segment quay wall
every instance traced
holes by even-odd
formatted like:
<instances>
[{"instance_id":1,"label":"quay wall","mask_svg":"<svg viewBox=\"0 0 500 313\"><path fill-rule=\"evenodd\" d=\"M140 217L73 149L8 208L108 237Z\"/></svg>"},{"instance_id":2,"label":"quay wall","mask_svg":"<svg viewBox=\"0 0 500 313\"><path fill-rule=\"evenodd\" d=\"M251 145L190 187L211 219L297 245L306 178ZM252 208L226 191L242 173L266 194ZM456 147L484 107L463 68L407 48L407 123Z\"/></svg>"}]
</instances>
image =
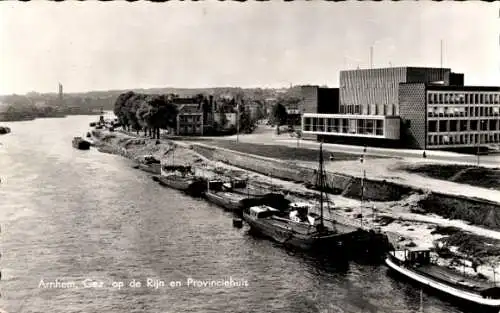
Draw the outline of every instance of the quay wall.
<instances>
[{"instance_id":1,"label":"quay wall","mask_svg":"<svg viewBox=\"0 0 500 313\"><path fill-rule=\"evenodd\" d=\"M416 204L421 213L434 213L446 218L464 220L474 224L500 230L500 204L480 199L448 194L435 191L424 191L404 185L383 180L379 181L370 179L364 179L364 199L374 201L397 201L415 193L422 194L426 193L425 197ZM238 152L226 149L200 144L192 144L191 149L211 160L224 162L242 168L281 179L314 185L316 173L314 169L300 166L293 163ZM326 179L331 192L350 198L359 199L361 195L361 178L349 176L344 174L327 172Z\"/></svg>"}]
</instances>

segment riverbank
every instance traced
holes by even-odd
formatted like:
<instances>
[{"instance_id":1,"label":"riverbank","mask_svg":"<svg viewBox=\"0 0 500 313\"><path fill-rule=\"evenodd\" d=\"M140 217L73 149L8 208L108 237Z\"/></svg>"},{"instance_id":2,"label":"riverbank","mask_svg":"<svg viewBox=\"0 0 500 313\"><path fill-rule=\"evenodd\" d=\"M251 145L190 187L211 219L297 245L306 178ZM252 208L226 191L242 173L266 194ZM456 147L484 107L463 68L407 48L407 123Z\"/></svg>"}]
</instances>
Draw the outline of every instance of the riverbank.
<instances>
[{"instance_id":1,"label":"riverbank","mask_svg":"<svg viewBox=\"0 0 500 313\"><path fill-rule=\"evenodd\" d=\"M372 196L368 193L367 201L361 202L356 199L355 185L358 181L346 176L337 176L338 180L345 179L345 190L330 197L335 207L325 212L325 218L338 221L345 224L370 228L378 227L389 235L393 244L399 247L410 247L433 248L440 245L439 241L446 243L452 256L439 258L442 264L462 263L458 260L466 258L464 251L470 250L471 242L479 249L487 249L491 244L496 245L500 244L500 233L493 230L483 228L429 213L422 214L422 209L419 204L433 194L428 192L409 189L405 192L398 192L400 186L385 187L386 191L380 189L381 182L374 182ZM277 178L279 176L285 178L293 173L299 177L298 181L312 178L314 172L309 173L307 169L293 168L287 163L288 172L280 173L281 169L276 160L264 159L259 163L243 154L233 153L219 149L212 150L212 154L204 153L193 143L165 140L159 141L116 132L94 130L92 133L98 149L103 152L118 154L136 160L145 155L151 155L173 165L191 165L199 176L219 175L224 172L227 176L249 178L253 183L269 189L273 187L288 194L291 200L312 201L316 196L316 192L290 178L288 181ZM489 278L493 277L490 264L497 264L500 255L499 251L492 251L480 256L476 261L483 264L477 268L477 272ZM463 238L469 238L470 241L453 238L448 242L442 240L449 237L436 229L454 224ZM259 164L262 168L258 171L250 170L251 164ZM488 237L488 241L473 240L478 236ZM388 201L376 195L381 194L390 196ZM269 177L270 169L273 169L273 177Z\"/></svg>"}]
</instances>

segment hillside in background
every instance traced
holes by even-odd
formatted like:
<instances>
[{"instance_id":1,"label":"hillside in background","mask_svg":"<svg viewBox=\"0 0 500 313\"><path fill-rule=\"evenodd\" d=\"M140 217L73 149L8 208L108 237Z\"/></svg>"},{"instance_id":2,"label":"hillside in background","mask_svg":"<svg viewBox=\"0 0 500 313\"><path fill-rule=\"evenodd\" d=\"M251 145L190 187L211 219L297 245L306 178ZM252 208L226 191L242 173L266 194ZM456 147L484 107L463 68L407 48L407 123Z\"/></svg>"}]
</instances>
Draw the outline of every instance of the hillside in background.
<instances>
[{"instance_id":1,"label":"hillside in background","mask_svg":"<svg viewBox=\"0 0 500 313\"><path fill-rule=\"evenodd\" d=\"M254 101L271 106L275 99L286 98L291 97L296 98L300 97L300 86L295 86L290 88L276 89L226 87L204 88L169 88L134 89L120 90L96 91L77 93L64 93L63 102L61 106L56 93L40 93L32 92L25 95L8 95L0 96L0 120L21 120L32 119L38 117L51 117L62 116L72 114L92 114L102 110L113 110L115 101L120 94L131 90L138 93L153 94L176 94L182 97L191 97L199 94L212 95L216 98L222 96L234 97L238 94L243 96L246 101Z\"/></svg>"}]
</instances>

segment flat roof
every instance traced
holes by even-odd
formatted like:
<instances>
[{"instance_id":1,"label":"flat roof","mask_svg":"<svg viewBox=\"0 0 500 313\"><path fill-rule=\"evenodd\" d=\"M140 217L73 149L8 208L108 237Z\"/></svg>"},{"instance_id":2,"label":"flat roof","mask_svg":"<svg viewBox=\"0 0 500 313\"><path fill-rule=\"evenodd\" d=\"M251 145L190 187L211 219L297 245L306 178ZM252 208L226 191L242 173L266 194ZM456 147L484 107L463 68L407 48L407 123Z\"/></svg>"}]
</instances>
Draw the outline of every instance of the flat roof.
<instances>
[{"instance_id":1,"label":"flat roof","mask_svg":"<svg viewBox=\"0 0 500 313\"><path fill-rule=\"evenodd\" d=\"M399 119L400 117L399 116L379 115L354 114L343 114L321 113L304 113L303 116L306 117L330 118L337 118L358 119L363 119L380 120L395 119Z\"/></svg>"},{"instance_id":2,"label":"flat roof","mask_svg":"<svg viewBox=\"0 0 500 313\"><path fill-rule=\"evenodd\" d=\"M413 83L405 83L401 82L403 83L399 83L399 85L425 85L427 90L438 91L468 91L473 92L480 91L491 92L495 92L500 91L500 86L471 86L449 85L444 85L428 83L415 82Z\"/></svg>"},{"instance_id":3,"label":"flat roof","mask_svg":"<svg viewBox=\"0 0 500 313\"><path fill-rule=\"evenodd\" d=\"M428 67L409 66L398 66L394 67L387 67L375 68L355 69L345 70L341 70L341 72L345 72L350 71L348 72L361 71L367 71L386 70L390 70L409 69L414 69L421 70L419 69L430 70L436 70L451 71L451 68Z\"/></svg>"},{"instance_id":4,"label":"flat roof","mask_svg":"<svg viewBox=\"0 0 500 313\"><path fill-rule=\"evenodd\" d=\"M438 85L426 84L426 85L427 90L446 91L469 91L473 92L476 91L495 92L500 91L500 86L448 86Z\"/></svg>"}]
</instances>

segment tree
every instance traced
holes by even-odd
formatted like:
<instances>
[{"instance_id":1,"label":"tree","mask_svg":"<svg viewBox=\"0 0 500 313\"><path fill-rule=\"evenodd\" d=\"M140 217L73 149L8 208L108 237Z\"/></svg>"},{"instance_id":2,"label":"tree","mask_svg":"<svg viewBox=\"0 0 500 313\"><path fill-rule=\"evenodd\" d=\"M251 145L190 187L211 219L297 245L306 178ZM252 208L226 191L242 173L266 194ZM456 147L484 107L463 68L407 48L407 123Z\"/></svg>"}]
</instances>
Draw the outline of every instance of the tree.
<instances>
[{"instance_id":1,"label":"tree","mask_svg":"<svg viewBox=\"0 0 500 313\"><path fill-rule=\"evenodd\" d=\"M225 106L222 106L219 111L220 117L218 125L221 129L225 129L227 125L228 121L224 107Z\"/></svg>"},{"instance_id":2,"label":"tree","mask_svg":"<svg viewBox=\"0 0 500 313\"><path fill-rule=\"evenodd\" d=\"M258 100L253 102L256 104L256 120L258 120L265 119L267 116L264 103L261 101Z\"/></svg>"},{"instance_id":3,"label":"tree","mask_svg":"<svg viewBox=\"0 0 500 313\"><path fill-rule=\"evenodd\" d=\"M285 106L280 102L278 102L273 108L272 115L273 119L276 124L277 130L277 134L279 135L280 134L279 129L280 126L286 124L287 120L287 112Z\"/></svg>"},{"instance_id":4,"label":"tree","mask_svg":"<svg viewBox=\"0 0 500 313\"><path fill-rule=\"evenodd\" d=\"M115 102L113 112L114 112L123 128L125 129L131 125L129 125L129 121L127 118L127 101L136 94L130 90L129 92L123 93L119 95Z\"/></svg>"},{"instance_id":5,"label":"tree","mask_svg":"<svg viewBox=\"0 0 500 313\"><path fill-rule=\"evenodd\" d=\"M241 132L248 133L252 133L255 128L255 123L256 121L251 119L250 113L248 111L245 106L240 106L239 121L239 127Z\"/></svg>"},{"instance_id":6,"label":"tree","mask_svg":"<svg viewBox=\"0 0 500 313\"><path fill-rule=\"evenodd\" d=\"M153 117L155 113L156 115L157 108L151 105L149 97L140 102L140 104L137 109L136 112L136 116L138 123L141 127L141 128L144 132L144 136L148 135L147 134L148 129L149 131L149 135L151 138L151 131L153 128Z\"/></svg>"},{"instance_id":7,"label":"tree","mask_svg":"<svg viewBox=\"0 0 500 313\"><path fill-rule=\"evenodd\" d=\"M152 95L144 99L138 109L136 115L140 125L143 127L145 136L148 131L150 137L158 139L160 138L160 129L166 129L170 127L175 127L177 122L176 119L178 113L177 108L169 95Z\"/></svg>"},{"instance_id":8,"label":"tree","mask_svg":"<svg viewBox=\"0 0 500 313\"><path fill-rule=\"evenodd\" d=\"M162 129L175 128L177 124L177 120L178 110L176 105L174 104L173 99L170 95L164 95L157 98L153 99L153 103L157 103L158 107L157 113L154 117L154 124L156 128L157 133L157 137L159 140L159 130Z\"/></svg>"},{"instance_id":9,"label":"tree","mask_svg":"<svg viewBox=\"0 0 500 313\"><path fill-rule=\"evenodd\" d=\"M128 122L132 128L133 129L138 133L142 128L137 117L137 111L141 105L143 101L147 98L147 95L143 94L135 94L135 95L129 98L125 104L126 108L125 113L126 111L126 117Z\"/></svg>"}]
</instances>

